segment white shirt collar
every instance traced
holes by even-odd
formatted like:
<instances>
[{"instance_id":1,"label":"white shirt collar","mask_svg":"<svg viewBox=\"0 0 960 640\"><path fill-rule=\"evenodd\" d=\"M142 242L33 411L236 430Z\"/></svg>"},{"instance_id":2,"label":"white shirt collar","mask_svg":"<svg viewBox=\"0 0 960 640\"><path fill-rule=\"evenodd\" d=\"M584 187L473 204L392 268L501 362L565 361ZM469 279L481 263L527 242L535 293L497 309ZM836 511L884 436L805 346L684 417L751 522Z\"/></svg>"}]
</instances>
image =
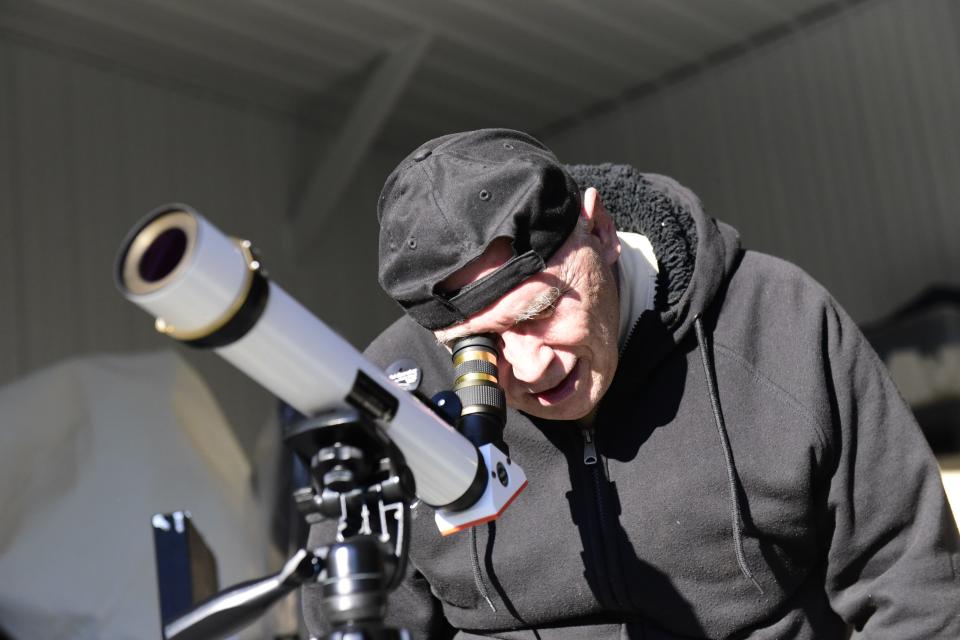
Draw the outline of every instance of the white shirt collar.
<instances>
[{"instance_id":1,"label":"white shirt collar","mask_svg":"<svg viewBox=\"0 0 960 640\"><path fill-rule=\"evenodd\" d=\"M637 319L643 311L653 309L656 291L656 285L659 268L652 245L646 236L640 234L627 232L617 232L621 245L621 253L618 263L620 306L619 343L622 347Z\"/></svg>"}]
</instances>

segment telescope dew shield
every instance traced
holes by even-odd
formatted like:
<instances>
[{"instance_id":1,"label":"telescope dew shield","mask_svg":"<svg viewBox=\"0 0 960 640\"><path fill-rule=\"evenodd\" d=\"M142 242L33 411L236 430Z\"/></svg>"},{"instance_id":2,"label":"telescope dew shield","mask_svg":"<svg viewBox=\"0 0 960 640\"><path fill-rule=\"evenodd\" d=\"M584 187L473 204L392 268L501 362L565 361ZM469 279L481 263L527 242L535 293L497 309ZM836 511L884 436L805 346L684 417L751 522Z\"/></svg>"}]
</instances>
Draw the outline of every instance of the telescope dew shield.
<instances>
[{"instance_id":1,"label":"telescope dew shield","mask_svg":"<svg viewBox=\"0 0 960 640\"><path fill-rule=\"evenodd\" d=\"M411 395L397 387L382 371L273 282L267 279L248 242L230 239L197 212L181 203L159 207L136 225L126 238L118 256L115 273L118 286L124 296L155 318L158 330L192 346L210 348L260 384L305 415L347 404L371 413L402 453L414 476L417 496L432 507L456 504L467 492L475 493L478 475L486 475L476 448Z\"/></svg>"}]
</instances>

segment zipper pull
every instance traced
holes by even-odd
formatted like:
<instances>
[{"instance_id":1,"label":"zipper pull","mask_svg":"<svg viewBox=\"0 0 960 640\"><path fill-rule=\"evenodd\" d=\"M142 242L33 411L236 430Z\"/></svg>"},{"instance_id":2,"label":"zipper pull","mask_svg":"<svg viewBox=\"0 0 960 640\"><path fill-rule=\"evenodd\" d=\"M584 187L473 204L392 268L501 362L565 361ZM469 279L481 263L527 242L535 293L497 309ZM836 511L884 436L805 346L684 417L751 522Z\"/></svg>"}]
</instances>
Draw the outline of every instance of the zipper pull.
<instances>
[{"instance_id":1,"label":"zipper pull","mask_svg":"<svg viewBox=\"0 0 960 640\"><path fill-rule=\"evenodd\" d=\"M587 428L582 430L583 440L584 440L583 451L583 461L585 465L590 466L597 463L597 455L593 431L592 429Z\"/></svg>"}]
</instances>

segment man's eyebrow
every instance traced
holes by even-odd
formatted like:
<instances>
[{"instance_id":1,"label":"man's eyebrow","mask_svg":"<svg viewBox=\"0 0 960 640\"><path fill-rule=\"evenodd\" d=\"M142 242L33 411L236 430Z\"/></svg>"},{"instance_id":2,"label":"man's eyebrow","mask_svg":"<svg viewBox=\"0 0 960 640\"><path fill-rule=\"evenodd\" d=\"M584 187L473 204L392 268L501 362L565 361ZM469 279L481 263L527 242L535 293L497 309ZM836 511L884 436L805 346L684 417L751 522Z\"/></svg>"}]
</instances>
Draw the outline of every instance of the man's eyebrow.
<instances>
[{"instance_id":1,"label":"man's eyebrow","mask_svg":"<svg viewBox=\"0 0 960 640\"><path fill-rule=\"evenodd\" d=\"M557 299L562 295L562 291L557 287L552 287L534 297L526 306L514 316L513 323L517 324L534 319L548 309L552 308ZM446 329L436 330L434 334L438 344L445 347L452 347L452 343L461 338L468 336L474 333L461 326L456 325Z\"/></svg>"},{"instance_id":2,"label":"man's eyebrow","mask_svg":"<svg viewBox=\"0 0 960 640\"><path fill-rule=\"evenodd\" d=\"M548 309L552 308L557 299L561 296L561 290L557 287L550 287L549 289L539 294L528 304L526 308L516 314L514 320L517 324L534 319Z\"/></svg>"}]
</instances>

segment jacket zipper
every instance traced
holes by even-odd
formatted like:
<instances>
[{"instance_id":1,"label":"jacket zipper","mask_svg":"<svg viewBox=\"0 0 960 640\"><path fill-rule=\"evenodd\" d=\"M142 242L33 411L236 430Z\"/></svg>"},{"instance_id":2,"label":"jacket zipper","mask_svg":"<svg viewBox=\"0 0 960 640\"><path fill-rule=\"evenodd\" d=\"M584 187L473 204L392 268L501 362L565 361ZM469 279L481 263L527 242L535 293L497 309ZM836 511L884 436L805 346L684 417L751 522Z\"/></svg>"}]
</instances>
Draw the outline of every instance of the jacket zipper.
<instances>
[{"instance_id":1,"label":"jacket zipper","mask_svg":"<svg viewBox=\"0 0 960 640\"><path fill-rule=\"evenodd\" d=\"M626 351L626 349L634 335L637 330L640 323L640 317L637 317L627 335L627 336L619 350L618 356L618 360L623 356Z\"/></svg>"},{"instance_id":2,"label":"jacket zipper","mask_svg":"<svg viewBox=\"0 0 960 640\"><path fill-rule=\"evenodd\" d=\"M598 462L593 430L592 428L583 428L582 433L584 442L583 447L583 459L584 465L589 466L595 465Z\"/></svg>"},{"instance_id":3,"label":"jacket zipper","mask_svg":"<svg viewBox=\"0 0 960 640\"><path fill-rule=\"evenodd\" d=\"M592 482L592 490L598 517L598 528L599 544L597 557L602 564L606 564L604 547L607 543L607 525L606 521L607 515L602 496L603 469L602 465L598 464L599 460L595 438L595 430L591 427L586 427L581 430L583 441L583 461ZM617 586L611 582L608 582L608 587L613 606L622 607L617 592ZM605 568L598 572L598 578L608 580L609 573Z\"/></svg>"}]
</instances>

